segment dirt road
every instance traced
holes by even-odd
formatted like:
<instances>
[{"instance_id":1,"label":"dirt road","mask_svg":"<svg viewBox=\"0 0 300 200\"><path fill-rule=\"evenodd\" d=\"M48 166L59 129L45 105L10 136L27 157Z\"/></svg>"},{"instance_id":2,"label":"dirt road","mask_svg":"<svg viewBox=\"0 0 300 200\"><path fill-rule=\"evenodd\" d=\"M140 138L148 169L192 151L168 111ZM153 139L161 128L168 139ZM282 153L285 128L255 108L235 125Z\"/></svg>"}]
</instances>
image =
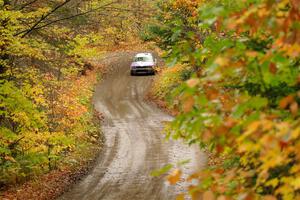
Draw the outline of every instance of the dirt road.
<instances>
[{"instance_id":1,"label":"dirt road","mask_svg":"<svg viewBox=\"0 0 300 200\"><path fill-rule=\"evenodd\" d=\"M183 169L185 173L190 173L201 166L205 165L206 160L205 155L192 148L186 146L174 141L166 141L162 133L163 121L169 121L173 119L154 106L144 101L144 96L151 82L152 76L137 76L131 77L129 74L129 66L133 53L120 53L115 55L111 55L114 59L108 58L109 64L113 69L107 76L98 86L95 91L94 102L96 109L104 114L105 120L102 125L106 140L104 149L98 160L97 164L90 174L59 199L62 200L149 200L162 200L173 199L176 194L182 192L184 185L170 186L164 181L164 178L151 177L150 173L168 163L175 163L187 159L191 159L191 162Z\"/></svg>"}]
</instances>

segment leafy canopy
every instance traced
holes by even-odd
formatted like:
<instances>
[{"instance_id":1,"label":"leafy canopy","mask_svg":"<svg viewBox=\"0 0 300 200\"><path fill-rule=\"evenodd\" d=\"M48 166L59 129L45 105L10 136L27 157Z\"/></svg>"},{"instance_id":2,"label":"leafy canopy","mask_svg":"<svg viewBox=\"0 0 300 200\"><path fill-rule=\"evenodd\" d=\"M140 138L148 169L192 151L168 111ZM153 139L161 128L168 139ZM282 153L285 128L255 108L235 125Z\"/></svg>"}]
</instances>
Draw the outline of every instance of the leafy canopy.
<instances>
[{"instance_id":1,"label":"leafy canopy","mask_svg":"<svg viewBox=\"0 0 300 200\"><path fill-rule=\"evenodd\" d=\"M189 191L195 200L200 196L224 199L299 199L299 179L300 175L299 144L299 85L300 31L299 27L300 15L300 2L295 0L254 0L238 1L216 0L201 1L183 0L161 1L160 8L161 12L158 18L159 22L150 27L150 35L157 44L166 51L166 58L173 65L177 63L185 63L194 73L188 81L183 81L169 94L181 112L171 124L166 129L169 137L180 138L191 144L196 143L203 147L207 148L221 159L206 170L192 175L189 180L199 180L199 184L191 186ZM163 76L172 76L172 73L163 73L156 84L165 84Z\"/></svg>"}]
</instances>

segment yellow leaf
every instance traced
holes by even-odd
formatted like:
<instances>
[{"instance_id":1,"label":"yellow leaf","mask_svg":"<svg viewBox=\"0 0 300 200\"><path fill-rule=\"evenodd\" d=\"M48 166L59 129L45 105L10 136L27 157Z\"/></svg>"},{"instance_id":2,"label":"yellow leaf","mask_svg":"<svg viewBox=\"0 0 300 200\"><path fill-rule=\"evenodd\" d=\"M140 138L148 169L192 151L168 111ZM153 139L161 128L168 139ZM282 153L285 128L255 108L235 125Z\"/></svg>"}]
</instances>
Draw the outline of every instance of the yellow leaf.
<instances>
[{"instance_id":1,"label":"yellow leaf","mask_svg":"<svg viewBox=\"0 0 300 200\"><path fill-rule=\"evenodd\" d=\"M300 128L296 128L296 129L292 131L292 139L297 139L300 135Z\"/></svg>"},{"instance_id":2,"label":"yellow leaf","mask_svg":"<svg viewBox=\"0 0 300 200\"><path fill-rule=\"evenodd\" d=\"M218 57L217 59L216 57L215 63L222 67L225 66L227 66L229 64L230 60L228 58L222 57Z\"/></svg>"},{"instance_id":3,"label":"yellow leaf","mask_svg":"<svg viewBox=\"0 0 300 200\"><path fill-rule=\"evenodd\" d=\"M252 122L247 128L247 132L246 130L245 135L247 135L247 136L258 130L258 129L261 125L261 122L259 121L254 121L256 122Z\"/></svg>"},{"instance_id":4,"label":"yellow leaf","mask_svg":"<svg viewBox=\"0 0 300 200\"><path fill-rule=\"evenodd\" d=\"M181 194L177 196L176 199L177 200L184 200L185 198L184 199L184 194Z\"/></svg>"},{"instance_id":5,"label":"yellow leaf","mask_svg":"<svg viewBox=\"0 0 300 200\"><path fill-rule=\"evenodd\" d=\"M4 159L8 161L10 161L16 163L16 161L13 157L7 156L5 156Z\"/></svg>"},{"instance_id":6,"label":"yellow leaf","mask_svg":"<svg viewBox=\"0 0 300 200\"><path fill-rule=\"evenodd\" d=\"M293 179L292 185L295 189L296 190L300 189L300 176L298 179L297 177L294 181Z\"/></svg>"},{"instance_id":7,"label":"yellow leaf","mask_svg":"<svg viewBox=\"0 0 300 200\"><path fill-rule=\"evenodd\" d=\"M299 165L295 165L290 169L290 173L296 173L300 171L300 166Z\"/></svg>"},{"instance_id":8,"label":"yellow leaf","mask_svg":"<svg viewBox=\"0 0 300 200\"><path fill-rule=\"evenodd\" d=\"M268 131L272 129L273 127L273 122L269 120L263 120L262 122L263 128L262 126L263 130L264 131Z\"/></svg>"},{"instance_id":9,"label":"yellow leaf","mask_svg":"<svg viewBox=\"0 0 300 200\"><path fill-rule=\"evenodd\" d=\"M279 180L276 178L269 180L266 184L266 186L272 186L274 188L279 184Z\"/></svg>"}]
</instances>

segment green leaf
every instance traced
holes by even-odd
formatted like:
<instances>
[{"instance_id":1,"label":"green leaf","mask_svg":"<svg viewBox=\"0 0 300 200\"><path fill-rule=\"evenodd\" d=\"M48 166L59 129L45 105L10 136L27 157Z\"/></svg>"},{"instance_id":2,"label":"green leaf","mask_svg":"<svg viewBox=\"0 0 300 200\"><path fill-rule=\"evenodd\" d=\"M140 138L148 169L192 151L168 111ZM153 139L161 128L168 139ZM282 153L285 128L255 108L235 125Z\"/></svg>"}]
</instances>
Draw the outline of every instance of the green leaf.
<instances>
[{"instance_id":1,"label":"green leaf","mask_svg":"<svg viewBox=\"0 0 300 200\"><path fill-rule=\"evenodd\" d=\"M158 177L156 176L160 176L167 173L168 172L174 167L172 166L174 165L168 164L166 165L160 169L156 170L152 172L151 171L151 176Z\"/></svg>"}]
</instances>

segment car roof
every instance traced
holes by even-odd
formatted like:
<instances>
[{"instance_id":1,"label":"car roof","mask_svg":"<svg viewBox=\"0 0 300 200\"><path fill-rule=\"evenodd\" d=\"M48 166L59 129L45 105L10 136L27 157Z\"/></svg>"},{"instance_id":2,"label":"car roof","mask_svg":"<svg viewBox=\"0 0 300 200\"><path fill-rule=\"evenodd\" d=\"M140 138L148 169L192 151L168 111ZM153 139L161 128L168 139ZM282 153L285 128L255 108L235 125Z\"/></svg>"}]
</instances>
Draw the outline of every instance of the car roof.
<instances>
[{"instance_id":1,"label":"car roof","mask_svg":"<svg viewBox=\"0 0 300 200\"><path fill-rule=\"evenodd\" d=\"M136 57L153 57L151 53L139 53L134 56Z\"/></svg>"}]
</instances>

